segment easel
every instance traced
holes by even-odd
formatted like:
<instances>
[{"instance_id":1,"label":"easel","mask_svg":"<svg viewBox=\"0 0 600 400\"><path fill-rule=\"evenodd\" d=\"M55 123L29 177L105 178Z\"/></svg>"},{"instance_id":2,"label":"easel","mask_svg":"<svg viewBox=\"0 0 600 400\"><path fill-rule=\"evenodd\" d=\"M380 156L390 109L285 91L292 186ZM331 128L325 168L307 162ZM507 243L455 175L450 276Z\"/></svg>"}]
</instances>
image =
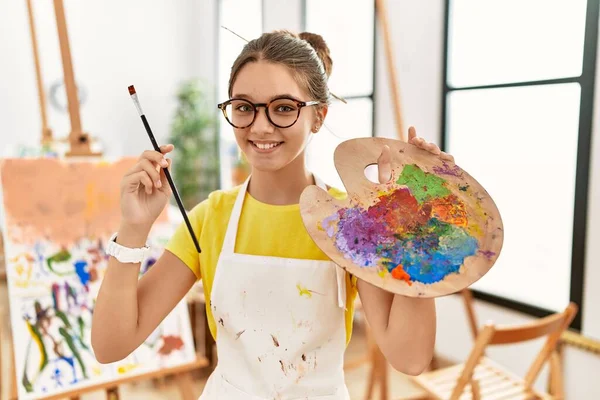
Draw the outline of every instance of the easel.
<instances>
[{"instance_id":1,"label":"easel","mask_svg":"<svg viewBox=\"0 0 600 400\"><path fill-rule=\"evenodd\" d=\"M70 149L66 156L100 156L100 153L93 153L90 146L89 135L83 132L80 119L78 94L75 82L70 50L63 0L54 0L54 4L60 47L68 105L71 128L69 139Z\"/></svg>"},{"instance_id":2,"label":"easel","mask_svg":"<svg viewBox=\"0 0 600 400\"><path fill-rule=\"evenodd\" d=\"M79 101L72 62L71 53L64 7L63 0L54 0L55 16L62 62L65 87L66 91L71 130L68 136L69 150L65 156L103 156L98 152L92 152L91 148L89 135L82 130L79 105ZM33 8L31 0L27 0L28 14L36 79L42 127L41 143L44 145L50 144L54 140L51 128L49 127L47 118L46 97L43 82L40 58L38 48L34 14Z\"/></svg>"},{"instance_id":3,"label":"easel","mask_svg":"<svg viewBox=\"0 0 600 400\"><path fill-rule=\"evenodd\" d=\"M93 156L98 157L103 155L99 152L92 152L90 144L89 135L82 130L79 109L79 102L71 58L63 0L54 0L54 4L67 97L71 129L68 139L69 143L69 150L65 156L89 157ZM208 359L196 352L195 360L189 363L173 367L136 375L127 376L110 382L93 385L41 398L43 400L53 400L62 399L79 400L82 394L100 390L105 391L107 400L119 400L119 386L123 384L174 376L183 400L193 400L197 398L193 385L192 373L209 365ZM41 68L38 52L35 24L31 0L27 0L31 36L42 125L42 136L41 143L44 145L52 142L52 132L47 123L46 102L42 79ZM16 400L18 396L18 386L12 342L9 347L9 369L5 372L0 367L0 384L3 376L11 376L9 400ZM3 338L10 335L10 331L6 332L3 325L5 309L0 307L0 351Z\"/></svg>"}]
</instances>

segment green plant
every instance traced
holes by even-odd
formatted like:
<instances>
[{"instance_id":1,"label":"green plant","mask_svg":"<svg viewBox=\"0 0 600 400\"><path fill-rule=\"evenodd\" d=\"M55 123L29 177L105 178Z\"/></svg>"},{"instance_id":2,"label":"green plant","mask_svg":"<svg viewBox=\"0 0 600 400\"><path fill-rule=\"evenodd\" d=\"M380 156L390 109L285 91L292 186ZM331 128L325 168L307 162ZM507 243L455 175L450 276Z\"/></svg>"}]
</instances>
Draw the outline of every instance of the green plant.
<instances>
[{"instance_id":1,"label":"green plant","mask_svg":"<svg viewBox=\"0 0 600 400\"><path fill-rule=\"evenodd\" d=\"M193 79L182 82L177 91L178 106L172 121L169 141L175 146L172 171L173 177L185 208L189 210L197 204L207 198L209 194L220 186L219 146L216 113L216 107L212 107L211 98L208 91L208 87L201 80Z\"/></svg>"}]
</instances>

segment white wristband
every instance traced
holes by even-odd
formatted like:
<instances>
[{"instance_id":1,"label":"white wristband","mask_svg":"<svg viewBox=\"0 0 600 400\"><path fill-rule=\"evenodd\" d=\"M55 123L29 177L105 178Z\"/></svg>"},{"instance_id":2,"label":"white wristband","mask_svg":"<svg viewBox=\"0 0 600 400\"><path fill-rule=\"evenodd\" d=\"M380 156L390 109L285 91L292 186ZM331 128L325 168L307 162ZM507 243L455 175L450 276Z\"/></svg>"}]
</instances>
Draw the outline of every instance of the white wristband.
<instances>
[{"instance_id":1,"label":"white wristband","mask_svg":"<svg viewBox=\"0 0 600 400\"><path fill-rule=\"evenodd\" d=\"M114 233L109 240L106 250L106 254L115 257L119 262L124 263L141 263L148 255L150 250L147 246L140 248L129 248L121 245L115 242L118 233Z\"/></svg>"}]
</instances>

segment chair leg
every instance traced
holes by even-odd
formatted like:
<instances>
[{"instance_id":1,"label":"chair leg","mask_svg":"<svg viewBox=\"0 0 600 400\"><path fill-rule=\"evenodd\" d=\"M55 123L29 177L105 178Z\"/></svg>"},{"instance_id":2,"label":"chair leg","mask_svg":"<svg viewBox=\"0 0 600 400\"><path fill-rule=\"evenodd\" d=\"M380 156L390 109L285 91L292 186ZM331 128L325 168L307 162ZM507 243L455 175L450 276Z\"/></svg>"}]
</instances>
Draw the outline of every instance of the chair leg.
<instances>
[{"instance_id":1,"label":"chair leg","mask_svg":"<svg viewBox=\"0 0 600 400\"><path fill-rule=\"evenodd\" d=\"M562 367L562 347L558 346L553 352L550 357L549 364L548 391L556 400L564 400L564 383Z\"/></svg>"}]
</instances>

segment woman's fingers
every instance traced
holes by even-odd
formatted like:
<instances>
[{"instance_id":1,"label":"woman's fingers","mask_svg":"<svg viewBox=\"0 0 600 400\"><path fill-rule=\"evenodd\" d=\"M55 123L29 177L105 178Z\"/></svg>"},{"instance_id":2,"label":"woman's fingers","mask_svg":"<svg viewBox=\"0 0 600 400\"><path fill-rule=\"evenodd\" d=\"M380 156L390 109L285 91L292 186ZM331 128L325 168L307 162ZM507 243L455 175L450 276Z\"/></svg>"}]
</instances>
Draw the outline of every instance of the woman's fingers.
<instances>
[{"instance_id":1,"label":"woman's fingers","mask_svg":"<svg viewBox=\"0 0 600 400\"><path fill-rule=\"evenodd\" d=\"M391 151L389 146L385 145L382 150L377 162L378 168L378 179L380 183L385 183L389 181L391 177L391 169L392 171L391 162Z\"/></svg>"},{"instance_id":2,"label":"woman's fingers","mask_svg":"<svg viewBox=\"0 0 600 400\"><path fill-rule=\"evenodd\" d=\"M125 186L129 189L129 191L136 191L140 184L144 186L145 192L149 195L152 193L154 184L152 180L146 171L142 170L127 176L124 181Z\"/></svg>"}]
</instances>

